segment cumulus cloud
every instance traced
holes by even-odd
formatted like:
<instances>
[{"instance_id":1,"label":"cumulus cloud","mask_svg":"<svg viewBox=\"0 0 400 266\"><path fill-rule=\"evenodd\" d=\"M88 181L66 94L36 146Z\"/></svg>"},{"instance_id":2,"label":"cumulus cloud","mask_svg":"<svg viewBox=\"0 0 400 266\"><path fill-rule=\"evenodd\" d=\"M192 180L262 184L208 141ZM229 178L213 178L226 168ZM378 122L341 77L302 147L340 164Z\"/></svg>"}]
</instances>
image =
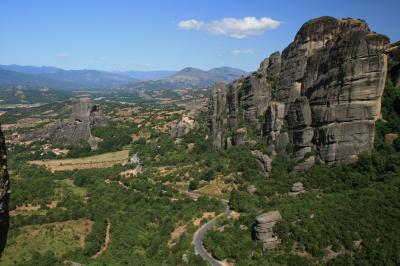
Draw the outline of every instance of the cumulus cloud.
<instances>
[{"instance_id":1,"label":"cumulus cloud","mask_svg":"<svg viewBox=\"0 0 400 266\"><path fill-rule=\"evenodd\" d=\"M199 30L203 27L204 23L202 21L194 20L196 19L192 19L188 20L184 20L179 22L178 25L179 28L187 30Z\"/></svg>"},{"instance_id":2,"label":"cumulus cloud","mask_svg":"<svg viewBox=\"0 0 400 266\"><path fill-rule=\"evenodd\" d=\"M69 56L69 54L65 53L57 53L56 52L55 57L60 58L68 58Z\"/></svg>"},{"instance_id":3,"label":"cumulus cloud","mask_svg":"<svg viewBox=\"0 0 400 266\"><path fill-rule=\"evenodd\" d=\"M219 35L224 35L240 39L245 38L251 36L260 35L267 31L275 29L280 26L281 22L268 17L263 17L259 18L253 17L245 17L240 19L236 18L224 18L220 20L212 21L208 23L194 19L187 20L181 21L177 24L180 28L188 30L201 30L206 31L212 34Z\"/></svg>"},{"instance_id":4,"label":"cumulus cloud","mask_svg":"<svg viewBox=\"0 0 400 266\"><path fill-rule=\"evenodd\" d=\"M253 54L254 52L254 50L250 49L236 49L232 50L232 53L235 54Z\"/></svg>"}]
</instances>

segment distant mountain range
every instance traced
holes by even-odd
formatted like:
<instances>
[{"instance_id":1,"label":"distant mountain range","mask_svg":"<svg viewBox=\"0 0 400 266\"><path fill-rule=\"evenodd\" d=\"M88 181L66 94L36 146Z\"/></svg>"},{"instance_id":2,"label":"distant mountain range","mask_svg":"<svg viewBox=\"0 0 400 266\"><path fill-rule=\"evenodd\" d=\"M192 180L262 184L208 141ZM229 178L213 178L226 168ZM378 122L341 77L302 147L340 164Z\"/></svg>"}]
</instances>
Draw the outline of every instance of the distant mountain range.
<instances>
[{"instance_id":1,"label":"distant mountain range","mask_svg":"<svg viewBox=\"0 0 400 266\"><path fill-rule=\"evenodd\" d=\"M0 65L0 86L5 86L22 85L36 87L47 87L51 88L72 90L73 89L103 89L116 87L135 82L137 80L133 78L117 74L111 72L92 70L68 70L52 67L40 67L13 65Z\"/></svg>"},{"instance_id":2,"label":"distant mountain range","mask_svg":"<svg viewBox=\"0 0 400 266\"><path fill-rule=\"evenodd\" d=\"M113 73L128 77L139 80L155 80L168 77L173 75L178 72L176 71L114 71Z\"/></svg>"},{"instance_id":3,"label":"distant mountain range","mask_svg":"<svg viewBox=\"0 0 400 266\"><path fill-rule=\"evenodd\" d=\"M111 72L95 70L65 70L60 68L43 66L44 67L13 65L0 65L0 86L5 87L20 85L35 87L47 87L57 89L71 90L76 89L107 89L119 87L124 87L146 89L173 88L203 86L208 86L218 81L228 82L248 73L245 71L228 67L215 68L207 71L195 68L186 68L178 72L174 71L117 71Z\"/></svg>"},{"instance_id":4,"label":"distant mountain range","mask_svg":"<svg viewBox=\"0 0 400 266\"><path fill-rule=\"evenodd\" d=\"M171 76L156 80L151 80L139 82L134 83L130 88L143 89L156 89L167 88L171 89L178 88L194 87L209 86L213 85L217 81L229 82L241 77L247 75L248 73L242 70L229 67L214 68L207 71L201 70L202 69L188 67L181 70L177 72Z\"/></svg>"}]
</instances>

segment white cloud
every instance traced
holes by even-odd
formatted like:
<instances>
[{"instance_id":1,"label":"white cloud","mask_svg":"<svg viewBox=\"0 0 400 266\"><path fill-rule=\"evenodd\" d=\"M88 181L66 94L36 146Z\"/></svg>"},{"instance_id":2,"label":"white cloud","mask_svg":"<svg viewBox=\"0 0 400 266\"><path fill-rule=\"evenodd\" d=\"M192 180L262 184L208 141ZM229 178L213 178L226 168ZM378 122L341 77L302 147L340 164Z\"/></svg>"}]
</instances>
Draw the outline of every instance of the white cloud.
<instances>
[{"instance_id":1,"label":"white cloud","mask_svg":"<svg viewBox=\"0 0 400 266\"><path fill-rule=\"evenodd\" d=\"M235 54L253 54L254 52L254 50L250 49L236 49L232 50L232 53Z\"/></svg>"},{"instance_id":2,"label":"white cloud","mask_svg":"<svg viewBox=\"0 0 400 266\"><path fill-rule=\"evenodd\" d=\"M188 20L181 21L178 23L178 27L182 29L189 30L199 30L203 27L204 23L201 21L200 21L193 19Z\"/></svg>"},{"instance_id":3,"label":"white cloud","mask_svg":"<svg viewBox=\"0 0 400 266\"><path fill-rule=\"evenodd\" d=\"M70 57L69 54L65 53L57 53L56 52L55 57L60 58L66 58Z\"/></svg>"},{"instance_id":4,"label":"white cloud","mask_svg":"<svg viewBox=\"0 0 400 266\"><path fill-rule=\"evenodd\" d=\"M259 18L253 17L245 17L241 19L233 18L225 18L207 23L193 19L178 22L178 25L180 28L188 30L202 30L217 35L226 35L231 37L240 39L245 38L251 36L260 35L269 30L273 30L280 26L281 22L268 17L263 17Z\"/></svg>"}]
</instances>

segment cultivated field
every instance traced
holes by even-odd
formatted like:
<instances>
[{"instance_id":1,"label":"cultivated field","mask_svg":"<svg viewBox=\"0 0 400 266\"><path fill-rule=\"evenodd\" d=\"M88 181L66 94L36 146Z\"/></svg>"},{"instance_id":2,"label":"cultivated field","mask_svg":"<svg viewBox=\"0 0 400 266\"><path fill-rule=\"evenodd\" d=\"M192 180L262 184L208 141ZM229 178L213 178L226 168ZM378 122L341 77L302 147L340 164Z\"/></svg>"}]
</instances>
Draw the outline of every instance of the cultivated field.
<instances>
[{"instance_id":1,"label":"cultivated field","mask_svg":"<svg viewBox=\"0 0 400 266\"><path fill-rule=\"evenodd\" d=\"M113 166L117 164L123 164L128 162L129 152L128 150L121 150L123 151L105 153L103 154L86 157L73 159L51 160L37 160L28 162L31 164L40 165L44 165L48 169L53 172L58 171L69 171L77 169L79 170L83 169L102 168L108 168Z\"/></svg>"}]
</instances>

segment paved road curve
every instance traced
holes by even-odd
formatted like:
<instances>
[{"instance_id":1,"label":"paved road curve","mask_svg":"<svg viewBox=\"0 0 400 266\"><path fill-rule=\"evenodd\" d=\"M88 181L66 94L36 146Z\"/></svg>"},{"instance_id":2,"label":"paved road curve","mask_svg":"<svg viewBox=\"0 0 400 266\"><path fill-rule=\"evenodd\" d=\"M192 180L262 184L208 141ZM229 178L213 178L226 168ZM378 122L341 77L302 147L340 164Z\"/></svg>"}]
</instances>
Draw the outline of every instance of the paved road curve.
<instances>
[{"instance_id":1,"label":"paved road curve","mask_svg":"<svg viewBox=\"0 0 400 266\"><path fill-rule=\"evenodd\" d=\"M231 211L228 205L227 204L226 212L217 216L199 228L194 235L192 244L194 245L195 253L211 264L213 266L221 266L225 265L221 262L212 257L205 249L203 245L203 240L208 230L211 228L215 225L218 218L224 215L229 215Z\"/></svg>"}]
</instances>

